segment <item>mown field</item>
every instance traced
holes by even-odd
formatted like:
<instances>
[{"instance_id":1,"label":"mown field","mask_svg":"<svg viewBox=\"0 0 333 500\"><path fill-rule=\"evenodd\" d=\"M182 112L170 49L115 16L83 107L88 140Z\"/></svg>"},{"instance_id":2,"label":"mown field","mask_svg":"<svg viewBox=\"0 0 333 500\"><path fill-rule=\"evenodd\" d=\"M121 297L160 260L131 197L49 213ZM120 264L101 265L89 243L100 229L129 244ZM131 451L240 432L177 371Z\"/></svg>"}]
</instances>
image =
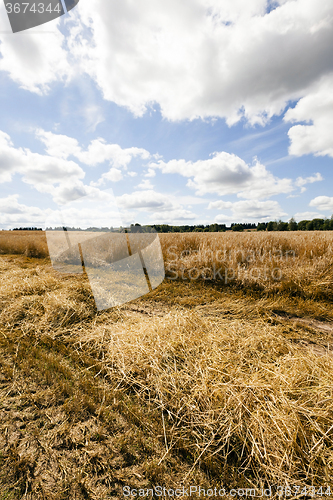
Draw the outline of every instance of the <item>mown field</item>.
<instances>
[{"instance_id":1,"label":"mown field","mask_svg":"<svg viewBox=\"0 0 333 500\"><path fill-rule=\"evenodd\" d=\"M145 296L122 306L97 312L87 275L63 275L53 269L50 262L44 232L1 232L0 237L0 359L1 367L0 452L0 499L95 499L122 499L125 485L138 490L160 485L169 489L199 485L203 488L225 488L225 499L231 488L272 488L272 495L281 487L291 487L290 498L307 496L324 497L333 492L333 240L331 232L160 234L167 276L162 284ZM191 498L201 498L197 492Z\"/></svg>"}]
</instances>

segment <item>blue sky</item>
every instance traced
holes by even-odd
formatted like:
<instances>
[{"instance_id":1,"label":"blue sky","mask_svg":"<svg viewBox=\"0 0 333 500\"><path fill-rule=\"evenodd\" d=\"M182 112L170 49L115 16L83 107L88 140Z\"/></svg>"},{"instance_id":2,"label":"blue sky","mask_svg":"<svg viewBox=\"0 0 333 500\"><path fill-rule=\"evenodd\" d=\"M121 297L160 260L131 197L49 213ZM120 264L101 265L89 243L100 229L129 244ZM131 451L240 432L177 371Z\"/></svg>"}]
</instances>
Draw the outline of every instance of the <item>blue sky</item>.
<instances>
[{"instance_id":1,"label":"blue sky","mask_svg":"<svg viewBox=\"0 0 333 500\"><path fill-rule=\"evenodd\" d=\"M0 2L0 228L35 225L45 228L45 222L54 212L66 209L69 215L72 201L87 195L96 199L96 209L90 218L83 217L81 226L96 225L105 220L105 204L99 204L105 190L112 189L124 224L139 223L197 224L265 221L277 219L330 217L333 212L333 133L333 64L331 54L333 38L333 1L285 0L270 2L263 0L189 0L177 1L129 0L82 0L68 15L22 33L11 34L4 5Z\"/></svg>"}]
</instances>

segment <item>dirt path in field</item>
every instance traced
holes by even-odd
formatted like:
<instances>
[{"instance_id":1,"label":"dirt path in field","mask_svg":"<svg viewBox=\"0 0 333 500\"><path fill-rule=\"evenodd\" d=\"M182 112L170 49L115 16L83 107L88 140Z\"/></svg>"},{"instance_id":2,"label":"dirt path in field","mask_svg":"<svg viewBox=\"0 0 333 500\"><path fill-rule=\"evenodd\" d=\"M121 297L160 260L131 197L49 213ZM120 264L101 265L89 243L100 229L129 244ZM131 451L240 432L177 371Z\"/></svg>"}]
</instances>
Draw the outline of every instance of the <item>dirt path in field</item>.
<instances>
[{"instance_id":1,"label":"dirt path in field","mask_svg":"<svg viewBox=\"0 0 333 500\"><path fill-rule=\"evenodd\" d=\"M124 306L124 310L130 312L136 313L140 315L144 315L152 317L156 316L160 317L164 316L170 312L170 308L166 305L162 304L150 304L152 303L144 304L138 304L132 303L134 304L127 304Z\"/></svg>"},{"instance_id":2,"label":"dirt path in field","mask_svg":"<svg viewBox=\"0 0 333 500\"><path fill-rule=\"evenodd\" d=\"M319 332L327 334L333 334L333 323L315 320L310 318L302 318L295 316L290 315L282 311L273 311L273 314L280 320L285 321L289 321L297 325L309 327Z\"/></svg>"},{"instance_id":3,"label":"dirt path in field","mask_svg":"<svg viewBox=\"0 0 333 500\"><path fill-rule=\"evenodd\" d=\"M302 318L288 314L283 311L275 311L273 313L275 318L282 322L289 322L297 327L310 329L323 336L323 341L320 341L318 338L313 340L309 339L301 339L298 341L301 348L306 348L308 349L318 356L323 356L327 355L333 358L333 323L329 322L320 321L310 318Z\"/></svg>"}]
</instances>

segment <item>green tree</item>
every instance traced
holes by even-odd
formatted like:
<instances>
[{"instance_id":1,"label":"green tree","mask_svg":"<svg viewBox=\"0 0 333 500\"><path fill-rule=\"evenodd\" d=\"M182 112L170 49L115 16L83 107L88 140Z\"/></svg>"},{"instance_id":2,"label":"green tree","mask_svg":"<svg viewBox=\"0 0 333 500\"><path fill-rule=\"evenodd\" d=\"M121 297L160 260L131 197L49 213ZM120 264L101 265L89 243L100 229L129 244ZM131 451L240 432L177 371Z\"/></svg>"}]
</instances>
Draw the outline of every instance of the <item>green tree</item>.
<instances>
[{"instance_id":1,"label":"green tree","mask_svg":"<svg viewBox=\"0 0 333 500\"><path fill-rule=\"evenodd\" d=\"M293 217L289 220L288 227L289 231L296 231L298 228L298 226L296 221Z\"/></svg>"},{"instance_id":2,"label":"green tree","mask_svg":"<svg viewBox=\"0 0 333 500\"><path fill-rule=\"evenodd\" d=\"M276 231L277 229L277 223L274 221L270 221L267 226L267 231Z\"/></svg>"},{"instance_id":3,"label":"green tree","mask_svg":"<svg viewBox=\"0 0 333 500\"><path fill-rule=\"evenodd\" d=\"M306 226L309 221L307 220L303 220L299 222L298 225L298 230L302 230L302 231L306 230Z\"/></svg>"},{"instance_id":4,"label":"green tree","mask_svg":"<svg viewBox=\"0 0 333 500\"><path fill-rule=\"evenodd\" d=\"M284 222L280 219L277 223L277 230L280 231L284 231L288 230L288 223Z\"/></svg>"},{"instance_id":5,"label":"green tree","mask_svg":"<svg viewBox=\"0 0 333 500\"><path fill-rule=\"evenodd\" d=\"M312 220L313 225L313 229L316 230L323 230L324 222L325 222L324 219L319 219L317 218Z\"/></svg>"},{"instance_id":6,"label":"green tree","mask_svg":"<svg viewBox=\"0 0 333 500\"><path fill-rule=\"evenodd\" d=\"M231 231L244 231L244 229L242 225L240 224L236 224L234 225L233 225L231 229L233 230Z\"/></svg>"},{"instance_id":7,"label":"green tree","mask_svg":"<svg viewBox=\"0 0 333 500\"><path fill-rule=\"evenodd\" d=\"M323 230L329 230L330 228L330 220L326 218L325 218L323 226Z\"/></svg>"}]
</instances>

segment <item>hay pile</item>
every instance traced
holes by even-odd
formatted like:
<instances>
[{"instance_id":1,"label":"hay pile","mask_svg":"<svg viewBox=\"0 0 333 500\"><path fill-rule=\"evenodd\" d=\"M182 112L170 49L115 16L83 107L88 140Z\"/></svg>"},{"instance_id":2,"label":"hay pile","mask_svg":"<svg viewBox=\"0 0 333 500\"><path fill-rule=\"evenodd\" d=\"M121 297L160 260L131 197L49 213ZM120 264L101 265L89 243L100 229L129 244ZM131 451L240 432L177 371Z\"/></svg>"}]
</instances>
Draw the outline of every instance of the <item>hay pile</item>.
<instances>
[{"instance_id":1,"label":"hay pile","mask_svg":"<svg viewBox=\"0 0 333 500\"><path fill-rule=\"evenodd\" d=\"M156 294L136 302L150 306L151 315L131 312L130 305L97 314L86 277L60 277L47 264L34 266L28 258L3 258L0 263L1 278L0 289L0 360L11 392L20 379L24 380L16 395L13 419L17 418L17 408L26 408L34 386L31 402L38 407L44 449L28 431L13 429L12 434L21 462L25 456L25 443L35 442L36 451L26 459L33 464L23 477L18 466L15 473L23 486L36 491L57 491L51 499L67 498L57 478L73 477L72 481L78 481L73 471L83 463L81 471L89 492L88 498L107 498L98 493L127 480L134 485L133 473L139 475L141 484L191 484L196 479L211 485L263 487L281 485L332 485L333 469L333 360L328 350L320 356L303 345L302 339L321 342L324 336L291 324L268 321L270 307L276 307L276 302L262 302L255 307L254 300L217 292L206 291L210 309L217 311L215 317L205 316L205 306L193 307L170 306L170 283L164 284ZM88 459L92 443L84 437L74 445L69 440L79 422L81 426L97 426L104 443L93 459ZM205 289L178 285L176 296L200 293L201 305L205 300ZM53 477L42 476L46 448L53 458ZM12 467L11 448L6 444L1 464L6 472ZM166 312L160 317L154 316L154 296L163 298ZM122 460L130 472L114 473L115 456ZM102 464L105 458L112 448L112 459ZM54 413L58 416L55 424L48 420ZM318 304L323 314L327 304ZM308 304L315 310L316 302ZM65 427L67 436L60 434ZM237 314L232 313L236 303Z\"/></svg>"}]
</instances>

